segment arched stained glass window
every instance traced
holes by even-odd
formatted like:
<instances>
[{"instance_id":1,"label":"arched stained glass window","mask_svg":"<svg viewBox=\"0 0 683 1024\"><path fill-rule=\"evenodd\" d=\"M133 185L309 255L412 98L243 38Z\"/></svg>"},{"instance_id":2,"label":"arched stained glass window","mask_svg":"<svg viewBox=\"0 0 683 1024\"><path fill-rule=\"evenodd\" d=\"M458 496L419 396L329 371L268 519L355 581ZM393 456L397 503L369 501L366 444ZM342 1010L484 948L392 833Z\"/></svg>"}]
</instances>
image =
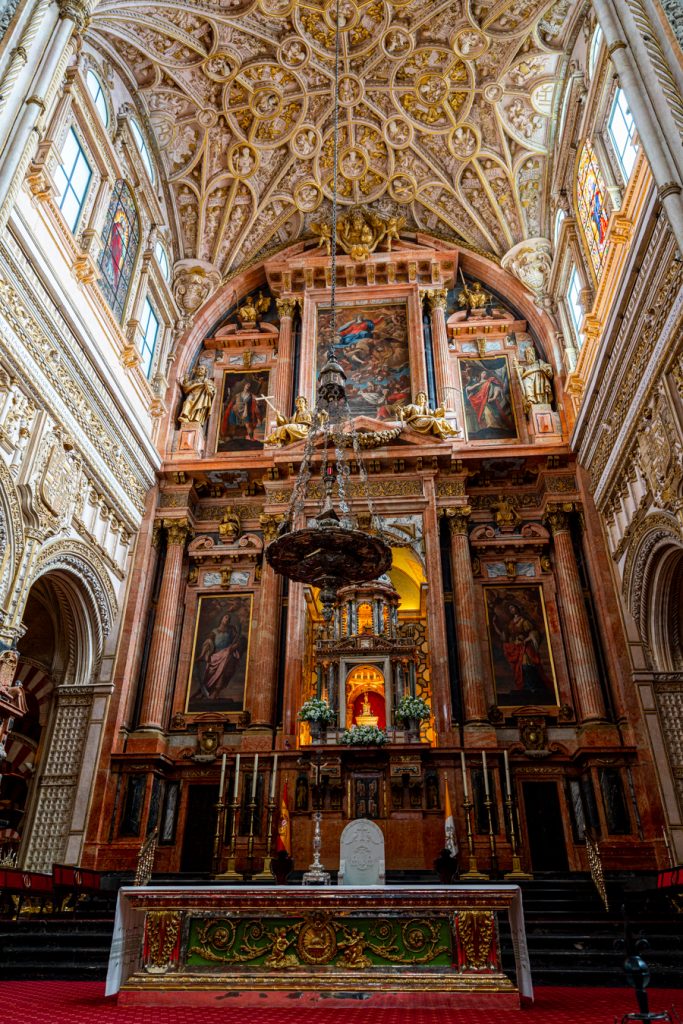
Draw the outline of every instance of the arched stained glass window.
<instances>
[{"instance_id":1,"label":"arched stained glass window","mask_svg":"<svg viewBox=\"0 0 683 1024\"><path fill-rule=\"evenodd\" d=\"M130 283L139 243L139 220L131 192L127 183L123 180L117 180L113 191L103 231L104 247L98 263L102 275L98 283L116 317L121 319Z\"/></svg>"},{"instance_id":2,"label":"arched stained glass window","mask_svg":"<svg viewBox=\"0 0 683 1024\"><path fill-rule=\"evenodd\" d=\"M591 143L586 140L580 157L577 180L577 208L595 274L599 278L601 273L605 251L608 220L606 205L606 186Z\"/></svg>"}]
</instances>

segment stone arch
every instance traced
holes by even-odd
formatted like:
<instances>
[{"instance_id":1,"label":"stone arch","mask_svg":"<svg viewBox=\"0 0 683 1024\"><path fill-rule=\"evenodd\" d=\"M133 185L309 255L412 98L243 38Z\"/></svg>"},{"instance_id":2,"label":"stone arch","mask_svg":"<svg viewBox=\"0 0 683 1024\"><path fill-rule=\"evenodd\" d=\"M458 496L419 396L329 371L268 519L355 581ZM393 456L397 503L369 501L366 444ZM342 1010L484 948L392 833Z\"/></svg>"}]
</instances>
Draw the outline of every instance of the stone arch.
<instances>
[{"instance_id":1,"label":"stone arch","mask_svg":"<svg viewBox=\"0 0 683 1024\"><path fill-rule=\"evenodd\" d=\"M11 473L1 458L0 460L0 606L1 608L9 593L16 568L24 548L24 534L20 502Z\"/></svg>"},{"instance_id":2,"label":"stone arch","mask_svg":"<svg viewBox=\"0 0 683 1024\"><path fill-rule=\"evenodd\" d=\"M624 567L622 591L635 621L653 669L661 671L680 670L683 666L683 650L681 646L681 616L679 603L683 592L683 536L677 520L667 513L655 513L645 518L631 542Z\"/></svg>"},{"instance_id":3,"label":"stone arch","mask_svg":"<svg viewBox=\"0 0 683 1024\"><path fill-rule=\"evenodd\" d=\"M48 544L37 559L28 592L26 609L30 612L31 602L39 603L45 633L51 639L41 650L41 630L29 628L19 643L21 673L25 654L27 663L41 665L54 684L41 737L35 775L28 800L19 854L21 865L31 870L50 871L54 862L78 863L83 838L84 816L101 729L101 713L93 720L97 680L105 639L112 626L116 610L115 598L102 561L84 543L69 540Z\"/></svg>"}]
</instances>

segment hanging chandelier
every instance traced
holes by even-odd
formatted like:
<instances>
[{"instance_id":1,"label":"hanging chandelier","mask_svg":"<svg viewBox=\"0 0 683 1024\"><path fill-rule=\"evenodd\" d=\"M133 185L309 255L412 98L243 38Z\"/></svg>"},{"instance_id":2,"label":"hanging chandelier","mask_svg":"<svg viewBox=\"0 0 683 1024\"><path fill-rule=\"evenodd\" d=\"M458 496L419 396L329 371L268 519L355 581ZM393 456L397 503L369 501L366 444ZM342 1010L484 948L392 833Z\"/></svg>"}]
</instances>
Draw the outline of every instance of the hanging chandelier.
<instances>
[{"instance_id":1,"label":"hanging chandelier","mask_svg":"<svg viewBox=\"0 0 683 1024\"><path fill-rule=\"evenodd\" d=\"M336 293L336 265L338 193L339 109L339 72L340 54L339 5L336 1L334 88L333 182L331 241L331 303L330 332L325 363L319 372L313 422L306 441L303 459L295 483L287 514L276 539L266 548L265 557L275 572L294 581L307 583L320 589L324 620L330 622L338 589L343 586L375 579L390 569L392 564L391 548L383 537L382 524L374 512L359 440L352 418L345 389L346 374L335 358L334 346L337 320ZM359 494L369 510L372 534L360 530L350 504L350 474L354 463L360 480ZM302 529L292 529L304 516L307 503L312 498L318 498L318 513ZM314 457L319 451L321 488L309 487L314 473Z\"/></svg>"}]
</instances>

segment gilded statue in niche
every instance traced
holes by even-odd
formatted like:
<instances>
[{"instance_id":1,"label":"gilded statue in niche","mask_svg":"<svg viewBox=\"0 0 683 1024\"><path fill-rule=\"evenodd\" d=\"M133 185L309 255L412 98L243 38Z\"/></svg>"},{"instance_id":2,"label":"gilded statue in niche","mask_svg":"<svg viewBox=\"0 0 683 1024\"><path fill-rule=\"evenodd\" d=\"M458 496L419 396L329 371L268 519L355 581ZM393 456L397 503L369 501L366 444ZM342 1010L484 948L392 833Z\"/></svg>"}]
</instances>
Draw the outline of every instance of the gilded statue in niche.
<instances>
[{"instance_id":1,"label":"gilded statue in niche","mask_svg":"<svg viewBox=\"0 0 683 1024\"><path fill-rule=\"evenodd\" d=\"M474 313L483 311L484 315L490 315L490 311L492 306L492 295L484 289L480 282L474 281L469 287L465 282L464 277L462 283L462 288L458 296L458 302L461 307L465 308L466 312L466 320Z\"/></svg>"},{"instance_id":2,"label":"gilded statue in niche","mask_svg":"<svg viewBox=\"0 0 683 1024\"><path fill-rule=\"evenodd\" d=\"M272 300L270 296L264 296L260 290L255 300L253 296L248 296L242 305L237 307L236 316L243 328L249 328L254 327L263 314L267 312L270 308Z\"/></svg>"},{"instance_id":3,"label":"gilded statue in niche","mask_svg":"<svg viewBox=\"0 0 683 1024\"><path fill-rule=\"evenodd\" d=\"M209 417L216 392L215 384L208 376L207 367L199 363L190 377L186 377L180 384L184 397L183 403L178 420L182 423L194 423L204 426Z\"/></svg>"},{"instance_id":4,"label":"gilded statue in niche","mask_svg":"<svg viewBox=\"0 0 683 1024\"><path fill-rule=\"evenodd\" d=\"M432 434L442 440L458 436L459 430L446 420L446 408L441 406L433 410L429 406L427 395L423 392L419 392L414 402L398 407L397 412L402 422L418 433L427 434Z\"/></svg>"},{"instance_id":5,"label":"gilded statue in niche","mask_svg":"<svg viewBox=\"0 0 683 1024\"><path fill-rule=\"evenodd\" d=\"M551 365L537 357L534 346L530 346L525 349L522 362L515 361L516 370L522 387L524 409L527 414L534 405L552 404L553 396L552 385L553 371Z\"/></svg>"},{"instance_id":6,"label":"gilded statue in niche","mask_svg":"<svg viewBox=\"0 0 683 1024\"><path fill-rule=\"evenodd\" d=\"M307 399L303 396L298 396L295 401L296 412L289 419L276 410L276 426L270 435L264 439L266 444L275 444L280 446L305 439L308 435L313 421L312 413L309 408Z\"/></svg>"}]
</instances>

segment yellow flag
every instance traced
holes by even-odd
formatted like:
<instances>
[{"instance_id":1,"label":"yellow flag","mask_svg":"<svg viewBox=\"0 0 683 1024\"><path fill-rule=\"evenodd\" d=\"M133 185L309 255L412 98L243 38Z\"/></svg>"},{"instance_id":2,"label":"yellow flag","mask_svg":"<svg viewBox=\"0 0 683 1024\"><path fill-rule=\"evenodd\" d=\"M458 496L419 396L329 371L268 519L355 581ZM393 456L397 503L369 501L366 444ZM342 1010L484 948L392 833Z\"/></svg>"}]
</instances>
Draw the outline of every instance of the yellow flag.
<instances>
[{"instance_id":1,"label":"yellow flag","mask_svg":"<svg viewBox=\"0 0 683 1024\"><path fill-rule=\"evenodd\" d=\"M455 835L455 827L448 786L447 777L444 777L445 801L445 847L452 856L457 856L458 849L457 842Z\"/></svg>"}]
</instances>

